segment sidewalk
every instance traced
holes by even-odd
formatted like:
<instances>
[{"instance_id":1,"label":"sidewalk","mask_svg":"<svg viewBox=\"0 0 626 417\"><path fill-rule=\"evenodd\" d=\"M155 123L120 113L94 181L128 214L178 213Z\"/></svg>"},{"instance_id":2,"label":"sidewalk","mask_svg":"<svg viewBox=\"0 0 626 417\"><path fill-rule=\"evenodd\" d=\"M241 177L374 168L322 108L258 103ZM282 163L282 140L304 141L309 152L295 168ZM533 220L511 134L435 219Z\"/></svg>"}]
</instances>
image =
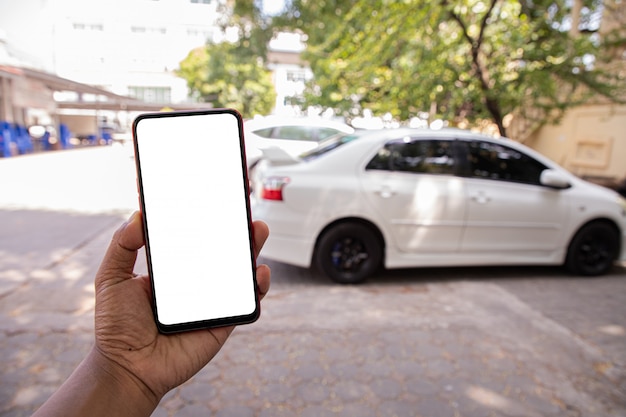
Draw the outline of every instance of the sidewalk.
<instances>
[{"instance_id":1,"label":"sidewalk","mask_svg":"<svg viewBox=\"0 0 626 417\"><path fill-rule=\"evenodd\" d=\"M0 159L0 177L2 186L0 190L0 208L11 209L38 209L88 213L127 212L138 207L133 156L131 144L106 147L93 147L41 153Z\"/></svg>"}]
</instances>

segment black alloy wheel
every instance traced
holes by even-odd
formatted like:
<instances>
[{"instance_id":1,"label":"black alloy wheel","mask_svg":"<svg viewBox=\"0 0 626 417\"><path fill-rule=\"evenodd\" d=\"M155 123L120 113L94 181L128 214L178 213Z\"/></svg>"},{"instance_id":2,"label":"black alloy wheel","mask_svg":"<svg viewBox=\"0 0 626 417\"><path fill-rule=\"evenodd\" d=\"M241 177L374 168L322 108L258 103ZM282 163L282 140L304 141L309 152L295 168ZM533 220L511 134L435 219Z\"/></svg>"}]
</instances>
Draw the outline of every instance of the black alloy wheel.
<instances>
[{"instance_id":1,"label":"black alloy wheel","mask_svg":"<svg viewBox=\"0 0 626 417\"><path fill-rule=\"evenodd\" d=\"M324 233L319 239L315 254L315 263L322 271L334 281L343 284L351 284L360 283L373 274L380 266L383 254L382 244L376 233L369 227L362 224L350 222L336 225Z\"/></svg>"},{"instance_id":2,"label":"black alloy wheel","mask_svg":"<svg viewBox=\"0 0 626 417\"><path fill-rule=\"evenodd\" d=\"M609 224L601 222L595 222L586 225L579 230L572 240L569 246L566 261L566 266L568 270L575 274L587 276L595 276L607 273L612 267L618 255L620 244L618 231Z\"/></svg>"}]
</instances>

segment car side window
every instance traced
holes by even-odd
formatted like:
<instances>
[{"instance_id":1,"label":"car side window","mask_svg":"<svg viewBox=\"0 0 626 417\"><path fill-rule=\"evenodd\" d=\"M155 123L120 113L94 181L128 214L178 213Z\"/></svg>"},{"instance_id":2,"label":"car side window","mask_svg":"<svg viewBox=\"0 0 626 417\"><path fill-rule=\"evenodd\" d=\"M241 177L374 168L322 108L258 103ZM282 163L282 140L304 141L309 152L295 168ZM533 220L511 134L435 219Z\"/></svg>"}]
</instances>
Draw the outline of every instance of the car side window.
<instances>
[{"instance_id":1,"label":"car side window","mask_svg":"<svg viewBox=\"0 0 626 417\"><path fill-rule=\"evenodd\" d=\"M546 166L527 155L512 148L489 142L475 141L468 143L469 151L468 155L469 163L469 176L475 178L480 178L540 185L540 175L542 171L546 169Z\"/></svg>"},{"instance_id":2,"label":"car side window","mask_svg":"<svg viewBox=\"0 0 626 417\"><path fill-rule=\"evenodd\" d=\"M278 139L300 140L307 141L315 141L315 127L311 126L281 126L275 128L274 133L271 137Z\"/></svg>"},{"instance_id":3,"label":"car side window","mask_svg":"<svg viewBox=\"0 0 626 417\"><path fill-rule=\"evenodd\" d=\"M265 138L270 138L273 130L272 126L268 128L260 129L253 132L254 133L259 136Z\"/></svg>"},{"instance_id":4,"label":"car side window","mask_svg":"<svg viewBox=\"0 0 626 417\"><path fill-rule=\"evenodd\" d=\"M312 141L316 140L316 128L312 126L277 126L273 127L270 127L257 130L252 133L264 138L273 139L302 140L307 141Z\"/></svg>"},{"instance_id":5,"label":"car side window","mask_svg":"<svg viewBox=\"0 0 626 417\"><path fill-rule=\"evenodd\" d=\"M453 148L453 142L449 140L420 140L403 139L391 141L385 144L368 164L366 170L382 170L432 174L453 174L455 168Z\"/></svg>"},{"instance_id":6,"label":"car side window","mask_svg":"<svg viewBox=\"0 0 626 417\"><path fill-rule=\"evenodd\" d=\"M320 141L336 134L340 132L339 131L335 129L331 128L327 128L321 127L318 131L318 138L316 138Z\"/></svg>"}]
</instances>

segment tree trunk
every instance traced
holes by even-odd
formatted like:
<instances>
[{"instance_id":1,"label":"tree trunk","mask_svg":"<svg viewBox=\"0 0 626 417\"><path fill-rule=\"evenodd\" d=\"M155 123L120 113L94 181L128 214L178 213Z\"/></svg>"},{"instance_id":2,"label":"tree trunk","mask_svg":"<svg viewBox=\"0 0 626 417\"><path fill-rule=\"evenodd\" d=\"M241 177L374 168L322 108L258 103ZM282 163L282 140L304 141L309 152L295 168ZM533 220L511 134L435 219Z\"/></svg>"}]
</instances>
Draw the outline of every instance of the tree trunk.
<instances>
[{"instance_id":1,"label":"tree trunk","mask_svg":"<svg viewBox=\"0 0 626 417\"><path fill-rule=\"evenodd\" d=\"M569 31L569 35L573 38L576 38L579 34L579 25L582 6L582 0L573 0L573 3L571 13L571 26Z\"/></svg>"}]
</instances>

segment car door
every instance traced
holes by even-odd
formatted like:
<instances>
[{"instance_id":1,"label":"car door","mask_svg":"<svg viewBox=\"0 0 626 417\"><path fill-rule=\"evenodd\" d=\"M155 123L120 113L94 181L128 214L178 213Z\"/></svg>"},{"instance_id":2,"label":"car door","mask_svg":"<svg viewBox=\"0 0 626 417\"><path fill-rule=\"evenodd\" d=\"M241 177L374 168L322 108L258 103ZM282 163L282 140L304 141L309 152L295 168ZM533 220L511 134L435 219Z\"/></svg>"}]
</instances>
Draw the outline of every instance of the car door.
<instances>
[{"instance_id":1,"label":"car door","mask_svg":"<svg viewBox=\"0 0 626 417\"><path fill-rule=\"evenodd\" d=\"M540 175L546 166L520 151L497 143L486 141L467 141L468 159L465 184L468 200L465 230L463 234L461 251L464 253L509 254L514 257L537 256L556 248L565 223L569 214L569 202L565 192L540 185Z\"/></svg>"},{"instance_id":2,"label":"car door","mask_svg":"<svg viewBox=\"0 0 626 417\"><path fill-rule=\"evenodd\" d=\"M446 252L459 250L465 212L465 204L462 178L454 176L455 167L454 140L430 140L406 138L387 142L369 162L361 176L361 184L368 203L382 220L385 228L392 237L394 246L400 251L410 253Z\"/></svg>"}]
</instances>

